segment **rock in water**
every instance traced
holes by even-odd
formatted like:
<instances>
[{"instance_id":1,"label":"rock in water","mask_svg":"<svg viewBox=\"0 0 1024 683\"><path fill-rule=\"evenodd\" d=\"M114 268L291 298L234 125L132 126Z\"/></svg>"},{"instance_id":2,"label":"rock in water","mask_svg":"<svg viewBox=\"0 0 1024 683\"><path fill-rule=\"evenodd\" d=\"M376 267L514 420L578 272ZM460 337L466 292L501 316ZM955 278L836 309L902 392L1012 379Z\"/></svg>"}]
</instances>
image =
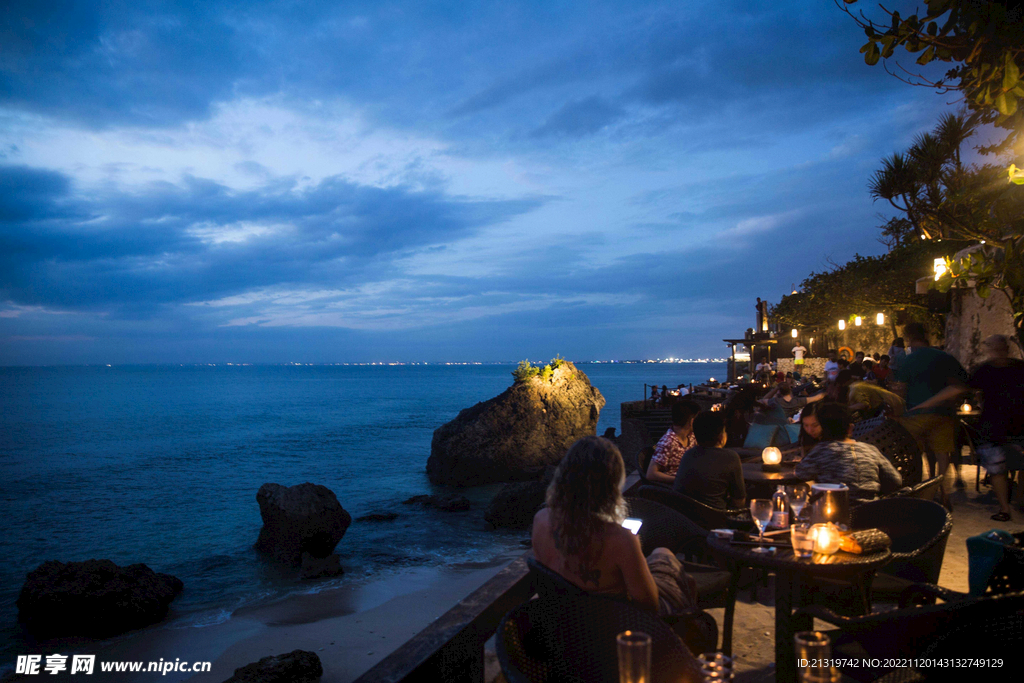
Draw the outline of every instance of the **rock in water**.
<instances>
[{"instance_id":1,"label":"rock in water","mask_svg":"<svg viewBox=\"0 0 1024 683\"><path fill-rule=\"evenodd\" d=\"M507 484L494 496L485 513L485 519L492 527L499 528L524 529L530 527L534 516L544 503L548 485L547 481L532 481L511 483Z\"/></svg>"},{"instance_id":2,"label":"rock in water","mask_svg":"<svg viewBox=\"0 0 1024 683\"><path fill-rule=\"evenodd\" d=\"M434 431L427 471L431 483L459 486L534 479L540 476L546 466L557 463L575 440L587 435L594 435L600 411L605 404L605 398L572 363L562 362L547 381L538 376L516 383L499 396L461 411L455 419Z\"/></svg>"},{"instance_id":3,"label":"rock in water","mask_svg":"<svg viewBox=\"0 0 1024 683\"><path fill-rule=\"evenodd\" d=\"M340 555L333 553L325 558L317 558L313 556L308 552L303 552L301 562L301 571L300 575L302 579L312 579L338 576L344 573L340 563Z\"/></svg>"},{"instance_id":4,"label":"rock in water","mask_svg":"<svg viewBox=\"0 0 1024 683\"><path fill-rule=\"evenodd\" d=\"M285 654L265 657L256 662L236 669L233 676L223 683L317 683L323 674L323 668L318 656L314 652L298 650Z\"/></svg>"},{"instance_id":5,"label":"rock in water","mask_svg":"<svg viewBox=\"0 0 1024 683\"><path fill-rule=\"evenodd\" d=\"M29 573L17 601L19 619L34 636L44 638L63 636L108 637L158 622L165 617L170 603L183 589L182 581L170 575L155 572L143 563L121 567L109 560L88 560L83 562L48 561Z\"/></svg>"},{"instance_id":6,"label":"rock in water","mask_svg":"<svg viewBox=\"0 0 1024 683\"><path fill-rule=\"evenodd\" d=\"M267 483L261 486L256 496L264 526L256 543L256 549L299 567L304 551L316 558L325 558L332 554L351 522L351 516L344 510L334 493L325 486L305 483L290 487L272 483Z\"/></svg>"}]
</instances>

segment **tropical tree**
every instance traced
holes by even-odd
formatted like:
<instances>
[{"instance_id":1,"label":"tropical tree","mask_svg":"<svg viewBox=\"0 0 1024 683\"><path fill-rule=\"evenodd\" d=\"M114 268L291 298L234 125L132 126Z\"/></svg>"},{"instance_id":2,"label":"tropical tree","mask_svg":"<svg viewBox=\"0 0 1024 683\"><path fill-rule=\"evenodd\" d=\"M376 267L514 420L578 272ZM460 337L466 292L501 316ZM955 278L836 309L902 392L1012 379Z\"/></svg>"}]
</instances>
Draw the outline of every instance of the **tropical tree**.
<instances>
[{"instance_id":1,"label":"tropical tree","mask_svg":"<svg viewBox=\"0 0 1024 683\"><path fill-rule=\"evenodd\" d=\"M1020 79L1024 66L1024 9L998 0L923 0L927 10L921 17L916 12L905 17L898 12L878 4L878 11L869 17L864 11L854 12L849 8L859 0L834 0L864 31L868 40L861 49L867 64L874 65L881 61L888 72L910 84L932 87L943 93L954 91L959 93L971 114L972 123L991 123L1007 132L1003 138L983 150L997 152L1009 152L1024 130L1024 82ZM898 46L917 56L916 65L923 66L933 61L945 62L951 65L945 76L934 80L901 65L895 57ZM896 68L889 68L890 59Z\"/></svg>"}]
</instances>

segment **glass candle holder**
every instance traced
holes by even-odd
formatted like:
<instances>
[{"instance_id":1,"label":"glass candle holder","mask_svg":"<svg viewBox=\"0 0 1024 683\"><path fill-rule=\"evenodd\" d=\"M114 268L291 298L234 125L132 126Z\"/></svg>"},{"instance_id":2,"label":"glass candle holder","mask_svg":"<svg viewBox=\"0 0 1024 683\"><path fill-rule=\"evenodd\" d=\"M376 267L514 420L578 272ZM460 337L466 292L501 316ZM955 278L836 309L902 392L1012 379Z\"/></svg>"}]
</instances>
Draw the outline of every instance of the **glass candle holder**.
<instances>
[{"instance_id":1,"label":"glass candle holder","mask_svg":"<svg viewBox=\"0 0 1024 683\"><path fill-rule=\"evenodd\" d=\"M733 659L720 652L706 652L697 657L705 683L714 683L732 681L734 676L733 669Z\"/></svg>"},{"instance_id":2,"label":"glass candle holder","mask_svg":"<svg viewBox=\"0 0 1024 683\"><path fill-rule=\"evenodd\" d=\"M814 552L829 555L836 553L839 549L839 543L840 535L837 527L829 523L814 524L811 528L811 535L813 539L814 547Z\"/></svg>"},{"instance_id":3,"label":"glass candle holder","mask_svg":"<svg viewBox=\"0 0 1024 683\"><path fill-rule=\"evenodd\" d=\"M648 634L637 631L625 631L617 635L617 646L620 683L650 683L651 657L651 638Z\"/></svg>"}]
</instances>

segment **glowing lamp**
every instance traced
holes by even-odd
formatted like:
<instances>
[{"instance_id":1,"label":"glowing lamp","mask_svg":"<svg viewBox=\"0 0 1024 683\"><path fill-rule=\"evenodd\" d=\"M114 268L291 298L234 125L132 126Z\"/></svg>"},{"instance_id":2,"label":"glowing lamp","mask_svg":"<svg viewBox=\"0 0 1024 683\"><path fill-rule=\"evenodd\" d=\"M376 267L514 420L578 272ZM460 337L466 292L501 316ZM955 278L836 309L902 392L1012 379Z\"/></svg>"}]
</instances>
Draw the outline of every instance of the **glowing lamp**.
<instances>
[{"instance_id":1,"label":"glowing lamp","mask_svg":"<svg viewBox=\"0 0 1024 683\"><path fill-rule=\"evenodd\" d=\"M937 281L945 273L946 269L945 259L940 257L933 260L934 279Z\"/></svg>"},{"instance_id":2,"label":"glowing lamp","mask_svg":"<svg viewBox=\"0 0 1024 683\"><path fill-rule=\"evenodd\" d=\"M967 413L971 412L972 408L972 407L968 402L964 402L961 407L961 411Z\"/></svg>"},{"instance_id":3,"label":"glowing lamp","mask_svg":"<svg viewBox=\"0 0 1024 683\"><path fill-rule=\"evenodd\" d=\"M845 330L846 326L846 321L842 319L838 321L838 328L840 331Z\"/></svg>"},{"instance_id":4,"label":"glowing lamp","mask_svg":"<svg viewBox=\"0 0 1024 683\"><path fill-rule=\"evenodd\" d=\"M770 446L763 449L762 454L762 469L766 471L779 471L782 458L781 450L778 447Z\"/></svg>"},{"instance_id":5,"label":"glowing lamp","mask_svg":"<svg viewBox=\"0 0 1024 683\"><path fill-rule=\"evenodd\" d=\"M791 331L791 337L795 339L798 337L798 331L795 327Z\"/></svg>"},{"instance_id":6,"label":"glowing lamp","mask_svg":"<svg viewBox=\"0 0 1024 683\"><path fill-rule=\"evenodd\" d=\"M838 528L829 523L821 523L811 526L811 536L814 542L814 552L829 555L834 554L839 550L840 536Z\"/></svg>"},{"instance_id":7,"label":"glowing lamp","mask_svg":"<svg viewBox=\"0 0 1024 683\"><path fill-rule=\"evenodd\" d=\"M880 312L881 313L877 313L876 318L876 324L880 326L884 325L884 314Z\"/></svg>"},{"instance_id":8,"label":"glowing lamp","mask_svg":"<svg viewBox=\"0 0 1024 683\"><path fill-rule=\"evenodd\" d=\"M854 322L855 326L861 326L862 324L862 317L860 316L855 316L855 318Z\"/></svg>"}]
</instances>

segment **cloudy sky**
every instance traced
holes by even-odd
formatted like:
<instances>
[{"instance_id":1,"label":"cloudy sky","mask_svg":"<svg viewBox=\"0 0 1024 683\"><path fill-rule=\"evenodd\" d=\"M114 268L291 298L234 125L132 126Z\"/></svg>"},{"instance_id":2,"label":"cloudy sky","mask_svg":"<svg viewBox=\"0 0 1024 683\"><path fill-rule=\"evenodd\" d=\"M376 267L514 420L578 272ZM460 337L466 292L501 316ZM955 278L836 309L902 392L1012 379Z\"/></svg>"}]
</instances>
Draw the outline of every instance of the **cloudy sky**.
<instances>
[{"instance_id":1,"label":"cloudy sky","mask_svg":"<svg viewBox=\"0 0 1024 683\"><path fill-rule=\"evenodd\" d=\"M666 2L202 2L28 2L7 3L0 17L0 364L175 362L292 362L495 360L562 356L578 359L725 355L723 339L752 326L756 295L774 301L829 259L879 253L877 211L865 187L881 156L907 147L915 134L932 126L951 98L902 84L857 54L865 36L830 0Z\"/></svg>"}]
</instances>

